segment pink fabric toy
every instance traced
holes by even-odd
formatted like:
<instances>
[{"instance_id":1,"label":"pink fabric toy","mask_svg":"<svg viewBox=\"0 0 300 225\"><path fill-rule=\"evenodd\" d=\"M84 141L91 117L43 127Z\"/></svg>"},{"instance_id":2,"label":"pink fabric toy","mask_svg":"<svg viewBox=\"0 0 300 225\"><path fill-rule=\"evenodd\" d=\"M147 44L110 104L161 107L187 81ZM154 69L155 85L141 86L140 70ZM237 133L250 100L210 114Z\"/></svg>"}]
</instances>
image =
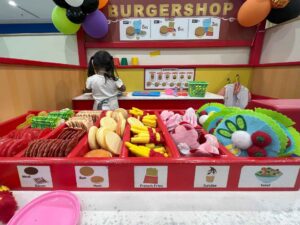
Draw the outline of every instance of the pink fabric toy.
<instances>
[{"instance_id":1,"label":"pink fabric toy","mask_svg":"<svg viewBox=\"0 0 300 225\"><path fill-rule=\"evenodd\" d=\"M188 145L190 149L195 149L199 146L198 137L199 139L198 132L189 124L181 124L176 127L173 134L171 134L176 144L177 145L181 143L184 143Z\"/></svg>"},{"instance_id":2,"label":"pink fabric toy","mask_svg":"<svg viewBox=\"0 0 300 225\"><path fill-rule=\"evenodd\" d=\"M192 108L188 108L185 112L185 113L183 117L183 121L184 121L190 124L194 127L196 127L198 125L197 122L197 118L195 110Z\"/></svg>"},{"instance_id":3,"label":"pink fabric toy","mask_svg":"<svg viewBox=\"0 0 300 225\"><path fill-rule=\"evenodd\" d=\"M169 131L171 131L175 129L179 124L182 120L182 116L171 111L163 110L165 111L162 111L160 116L164 123L167 127Z\"/></svg>"},{"instance_id":4,"label":"pink fabric toy","mask_svg":"<svg viewBox=\"0 0 300 225\"><path fill-rule=\"evenodd\" d=\"M166 110L162 111L160 116L164 123L167 127L169 132L170 132L173 139L182 155L191 156L212 156L220 154L218 148L219 148L219 144L216 137L210 134L206 134L204 137L197 133L199 132L194 128L198 126L197 121L197 117L194 109L190 108L186 110L184 115L182 116L179 114ZM205 136L205 142L201 144L199 142L201 137L202 142Z\"/></svg>"},{"instance_id":5,"label":"pink fabric toy","mask_svg":"<svg viewBox=\"0 0 300 225\"><path fill-rule=\"evenodd\" d=\"M198 141L199 137L198 133L191 124L182 124L178 126L175 129L173 134L171 134L181 154L189 156L208 156L219 155L219 149L218 151L219 144L216 137L210 134L206 134L205 136L206 142L202 143L201 145Z\"/></svg>"}]
</instances>

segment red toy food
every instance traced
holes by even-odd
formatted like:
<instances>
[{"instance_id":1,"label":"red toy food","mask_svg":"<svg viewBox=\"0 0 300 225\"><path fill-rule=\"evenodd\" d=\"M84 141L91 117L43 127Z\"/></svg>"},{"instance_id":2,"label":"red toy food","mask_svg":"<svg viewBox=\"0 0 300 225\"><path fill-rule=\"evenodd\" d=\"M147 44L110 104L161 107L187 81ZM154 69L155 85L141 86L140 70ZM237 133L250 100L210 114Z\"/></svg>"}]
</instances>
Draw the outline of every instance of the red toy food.
<instances>
[{"instance_id":1,"label":"red toy food","mask_svg":"<svg viewBox=\"0 0 300 225\"><path fill-rule=\"evenodd\" d=\"M8 188L4 186L0 186L0 222L4 223L4 224L8 223L11 218L12 218L14 214L17 209L17 203L13 195L9 190Z\"/></svg>"},{"instance_id":2,"label":"red toy food","mask_svg":"<svg viewBox=\"0 0 300 225\"><path fill-rule=\"evenodd\" d=\"M267 145L271 144L272 140L270 136L266 133L261 131L258 131L256 132L251 135L251 139L254 145L258 146L263 148L269 146Z\"/></svg>"}]
</instances>

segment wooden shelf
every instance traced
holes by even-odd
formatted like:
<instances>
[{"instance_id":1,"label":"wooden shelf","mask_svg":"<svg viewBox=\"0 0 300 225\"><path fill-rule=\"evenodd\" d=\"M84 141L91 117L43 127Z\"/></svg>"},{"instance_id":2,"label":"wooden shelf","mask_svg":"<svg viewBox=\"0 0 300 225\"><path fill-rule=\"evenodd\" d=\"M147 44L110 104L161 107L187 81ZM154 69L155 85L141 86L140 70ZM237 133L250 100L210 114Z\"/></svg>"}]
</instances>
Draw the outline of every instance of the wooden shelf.
<instances>
[{"instance_id":1,"label":"wooden shelf","mask_svg":"<svg viewBox=\"0 0 300 225\"><path fill-rule=\"evenodd\" d=\"M224 68L241 67L252 67L252 66L247 64L233 65L202 65L198 64L200 65L139 65L133 66L135 65L121 66L116 66L116 68L121 69L151 69L168 68Z\"/></svg>"}]
</instances>

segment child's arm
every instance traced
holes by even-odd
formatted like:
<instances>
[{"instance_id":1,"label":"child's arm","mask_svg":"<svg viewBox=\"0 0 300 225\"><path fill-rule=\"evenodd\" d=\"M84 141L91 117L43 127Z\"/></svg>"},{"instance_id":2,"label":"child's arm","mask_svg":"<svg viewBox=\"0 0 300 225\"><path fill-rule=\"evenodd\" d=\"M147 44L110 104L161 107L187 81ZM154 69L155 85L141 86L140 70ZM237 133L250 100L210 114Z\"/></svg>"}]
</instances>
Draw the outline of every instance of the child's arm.
<instances>
[{"instance_id":1,"label":"child's arm","mask_svg":"<svg viewBox=\"0 0 300 225\"><path fill-rule=\"evenodd\" d=\"M116 85L119 91L123 92L126 91L126 88L123 82L119 77L115 82Z\"/></svg>"},{"instance_id":2,"label":"child's arm","mask_svg":"<svg viewBox=\"0 0 300 225\"><path fill-rule=\"evenodd\" d=\"M86 86L84 92L85 93L93 92L92 91L92 83L90 79L88 78L86 82Z\"/></svg>"}]
</instances>

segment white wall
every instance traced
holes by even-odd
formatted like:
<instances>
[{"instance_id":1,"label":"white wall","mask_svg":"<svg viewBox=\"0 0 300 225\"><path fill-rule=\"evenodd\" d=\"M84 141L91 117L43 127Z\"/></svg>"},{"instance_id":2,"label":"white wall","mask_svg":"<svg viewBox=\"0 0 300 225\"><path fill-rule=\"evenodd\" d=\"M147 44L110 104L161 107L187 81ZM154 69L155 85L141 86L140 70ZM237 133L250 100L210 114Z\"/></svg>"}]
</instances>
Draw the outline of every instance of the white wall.
<instances>
[{"instance_id":1,"label":"white wall","mask_svg":"<svg viewBox=\"0 0 300 225\"><path fill-rule=\"evenodd\" d=\"M35 34L33 35L12 35L0 36L0 57L12 58L21 59L41 61L75 65L79 65L78 53L77 40L75 35L48 34Z\"/></svg>"},{"instance_id":2,"label":"white wall","mask_svg":"<svg viewBox=\"0 0 300 225\"><path fill-rule=\"evenodd\" d=\"M250 48L215 48L183 49L177 48L179 49L166 49L160 50L160 55L154 57L149 55L150 53L159 49L105 49L108 51L115 57L120 57L118 58L127 57L129 64L132 57L138 57L141 65L188 65L215 64L248 64ZM93 54L99 49L88 49L87 53L88 61Z\"/></svg>"},{"instance_id":3,"label":"white wall","mask_svg":"<svg viewBox=\"0 0 300 225\"><path fill-rule=\"evenodd\" d=\"M283 24L278 25L267 30L265 36L262 53L260 63L264 64L265 63L293 62L300 61L300 18L299 18Z\"/></svg>"}]
</instances>

